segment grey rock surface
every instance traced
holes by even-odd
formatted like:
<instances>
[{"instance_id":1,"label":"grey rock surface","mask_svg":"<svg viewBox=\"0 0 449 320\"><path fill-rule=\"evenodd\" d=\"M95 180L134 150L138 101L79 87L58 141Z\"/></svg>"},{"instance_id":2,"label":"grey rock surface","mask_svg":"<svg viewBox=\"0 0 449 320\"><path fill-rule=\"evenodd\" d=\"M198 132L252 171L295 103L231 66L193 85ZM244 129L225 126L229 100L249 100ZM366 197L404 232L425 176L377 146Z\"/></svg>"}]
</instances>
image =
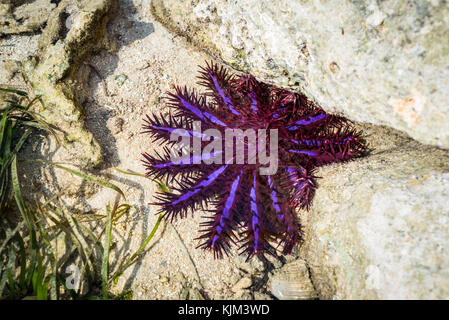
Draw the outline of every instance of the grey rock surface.
<instances>
[{"instance_id":1,"label":"grey rock surface","mask_svg":"<svg viewBox=\"0 0 449 320\"><path fill-rule=\"evenodd\" d=\"M370 136L369 140L374 150L370 156L349 163L321 168L317 173L319 185L311 211L302 213L305 237L301 252L302 257L307 261L310 268L313 282L321 298L326 299L449 299L449 252L446 247L449 242L449 152L426 146L388 130L368 126L365 130Z\"/></svg>"},{"instance_id":2,"label":"grey rock surface","mask_svg":"<svg viewBox=\"0 0 449 320\"><path fill-rule=\"evenodd\" d=\"M303 92L315 100L327 111L338 113L357 121L389 126L405 132L415 139L424 143L449 148L449 3L445 1L395 1L333 0L327 1L297 0L254 0L242 1L208 0L197 1L185 0L153 0L153 11L162 22L172 30L187 37L195 43L237 69L249 72L262 80Z\"/></svg>"}]
</instances>

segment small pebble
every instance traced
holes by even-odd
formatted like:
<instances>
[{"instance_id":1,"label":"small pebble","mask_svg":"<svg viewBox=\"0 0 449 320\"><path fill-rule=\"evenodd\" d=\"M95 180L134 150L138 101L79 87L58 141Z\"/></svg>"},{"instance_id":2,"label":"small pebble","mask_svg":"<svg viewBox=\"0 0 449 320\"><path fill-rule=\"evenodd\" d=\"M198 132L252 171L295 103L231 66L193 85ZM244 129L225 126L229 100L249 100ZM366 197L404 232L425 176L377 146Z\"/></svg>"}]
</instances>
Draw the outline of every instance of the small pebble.
<instances>
[{"instance_id":1,"label":"small pebble","mask_svg":"<svg viewBox=\"0 0 449 320\"><path fill-rule=\"evenodd\" d=\"M245 278L241 278L231 289L232 291L236 293L242 291L242 290L247 288L251 286L252 285L252 281L251 278L247 277L243 277Z\"/></svg>"},{"instance_id":2,"label":"small pebble","mask_svg":"<svg viewBox=\"0 0 449 320\"><path fill-rule=\"evenodd\" d=\"M114 77L115 81L119 87L123 85L124 83L128 78L127 76L122 74L123 75L117 75L115 78Z\"/></svg>"}]
</instances>

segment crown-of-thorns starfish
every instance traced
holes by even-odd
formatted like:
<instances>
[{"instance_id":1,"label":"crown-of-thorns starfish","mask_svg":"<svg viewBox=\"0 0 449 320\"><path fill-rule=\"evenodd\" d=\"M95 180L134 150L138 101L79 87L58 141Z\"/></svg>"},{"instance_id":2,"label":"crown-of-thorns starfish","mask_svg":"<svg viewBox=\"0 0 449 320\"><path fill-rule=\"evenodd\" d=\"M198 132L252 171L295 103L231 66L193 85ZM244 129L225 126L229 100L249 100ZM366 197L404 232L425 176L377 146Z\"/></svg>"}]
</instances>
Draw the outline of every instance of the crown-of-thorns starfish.
<instances>
[{"instance_id":1,"label":"crown-of-thorns starfish","mask_svg":"<svg viewBox=\"0 0 449 320\"><path fill-rule=\"evenodd\" d=\"M216 258L228 253L232 244L239 245L240 253L251 257L255 255L275 254L277 249L287 255L302 238L301 227L296 210L309 207L317 187L313 169L327 164L347 161L362 155L366 148L361 133L356 130L347 119L340 116L328 114L301 94L295 93L260 82L250 75L234 75L212 63L200 70L199 84L207 88L206 93L200 94L192 90L175 86L173 92L168 93L169 116L149 115L145 118L144 132L150 134L153 140L166 143L163 153L155 156L143 152L147 176L153 178L164 178L174 191L157 193L156 204L167 219L185 218L188 212L200 206L208 215L204 217L200 230L201 248L212 250ZM235 164L225 162L208 164L195 162L192 155L180 163L171 162L170 135L176 129L183 128L188 135L195 136L194 125L199 120L202 130L215 129L225 137L225 129L278 129L278 171L272 175L260 175L259 170L261 165L252 163ZM200 156L202 160L218 155L204 152ZM209 142L204 138L201 142L203 149Z\"/></svg>"}]
</instances>

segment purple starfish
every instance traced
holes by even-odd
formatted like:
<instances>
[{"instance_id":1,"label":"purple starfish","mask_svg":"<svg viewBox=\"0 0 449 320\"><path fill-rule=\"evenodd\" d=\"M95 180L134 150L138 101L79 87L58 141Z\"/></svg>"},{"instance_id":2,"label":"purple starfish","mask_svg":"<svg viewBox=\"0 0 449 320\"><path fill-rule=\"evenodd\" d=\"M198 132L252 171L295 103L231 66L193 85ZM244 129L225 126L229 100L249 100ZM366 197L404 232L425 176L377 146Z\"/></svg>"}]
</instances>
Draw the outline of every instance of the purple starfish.
<instances>
[{"instance_id":1,"label":"purple starfish","mask_svg":"<svg viewBox=\"0 0 449 320\"><path fill-rule=\"evenodd\" d=\"M224 68L211 63L200 72L199 84L207 88L207 93L200 94L186 88L174 87L174 92L168 94L168 104L172 112L166 117L152 115L145 118L144 132L150 134L153 140L166 143L163 154L154 156L143 153L147 177L165 178L168 184L172 185L174 192L161 192L156 196L160 210L168 219L184 218L189 210L194 210L199 205L204 210L209 203L213 209L206 211L211 214L205 217L200 230L202 242L199 247L212 250L215 257L221 257L229 252L231 244L238 243L242 254L264 256L265 253L275 255L278 246L283 254L288 254L301 239L301 228L296 209L309 207L317 187L313 173L315 168L331 163L348 161L363 154L366 148L360 133L352 127L348 120L340 116L328 114L301 94L295 93L259 82L253 76L229 74ZM243 139L245 160L239 164L233 163L238 154L233 153L230 162L221 151L205 152L209 140L206 135L195 130L195 123L200 123L202 130L214 129L224 137L227 130L235 129L274 130L277 134L277 141L270 140L265 147L277 142L277 170L274 174L262 175L260 170L264 165L250 161L250 143ZM170 141L170 137L176 129L184 128L181 135L198 140L204 151L200 154L188 155L176 163L171 158L173 146L177 141ZM259 142L256 147L258 153L263 145ZM209 164L205 162L212 159L219 160Z\"/></svg>"}]
</instances>

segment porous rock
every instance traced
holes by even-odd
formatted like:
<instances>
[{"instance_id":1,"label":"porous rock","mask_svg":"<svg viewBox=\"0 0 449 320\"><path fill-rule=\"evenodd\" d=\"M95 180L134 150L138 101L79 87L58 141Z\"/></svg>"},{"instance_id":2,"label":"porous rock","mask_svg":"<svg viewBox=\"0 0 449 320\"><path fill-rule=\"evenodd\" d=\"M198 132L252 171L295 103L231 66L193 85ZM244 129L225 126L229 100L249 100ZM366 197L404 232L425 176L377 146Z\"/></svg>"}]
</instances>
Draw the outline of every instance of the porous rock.
<instances>
[{"instance_id":1,"label":"porous rock","mask_svg":"<svg viewBox=\"0 0 449 320\"><path fill-rule=\"evenodd\" d=\"M55 126L64 133L64 145L69 152L74 155L76 162L85 167L98 166L102 161L102 154L100 146L92 134L84 127L84 110L76 98L74 91L83 84L77 84L74 79L77 70L86 54L91 50L102 46L106 31L105 27L108 20L108 16L115 6L115 0L105 0L83 1L63 0L52 13L48 20L47 25L39 41L41 53L38 57L32 57L24 62L24 74L32 86L36 94L41 95L44 104L39 111L40 115L49 123Z\"/></svg>"},{"instance_id":2,"label":"porous rock","mask_svg":"<svg viewBox=\"0 0 449 320\"><path fill-rule=\"evenodd\" d=\"M449 241L449 152L420 144L392 130L373 126L364 128L372 149L371 155L349 163L323 167L315 174L323 178L318 180L319 185L311 211L301 213L305 237L300 252L309 265L313 282L321 299L449 299L449 253L446 249Z\"/></svg>"},{"instance_id":3,"label":"porous rock","mask_svg":"<svg viewBox=\"0 0 449 320\"><path fill-rule=\"evenodd\" d=\"M0 0L0 35L6 35L37 32L43 27L50 13L56 6L51 0L18 1L4 0Z\"/></svg>"},{"instance_id":4,"label":"porous rock","mask_svg":"<svg viewBox=\"0 0 449 320\"><path fill-rule=\"evenodd\" d=\"M449 148L449 63L449 2L436 0L426 1L396 1L334 0L326 1L304 0L258 0L238 1L216 0L153 0L153 10L160 20L173 31L186 36L195 43L237 69L251 73L261 80L303 92L316 101L327 111L341 114L353 120L381 125L386 125L405 132L415 139L423 143Z\"/></svg>"}]
</instances>

